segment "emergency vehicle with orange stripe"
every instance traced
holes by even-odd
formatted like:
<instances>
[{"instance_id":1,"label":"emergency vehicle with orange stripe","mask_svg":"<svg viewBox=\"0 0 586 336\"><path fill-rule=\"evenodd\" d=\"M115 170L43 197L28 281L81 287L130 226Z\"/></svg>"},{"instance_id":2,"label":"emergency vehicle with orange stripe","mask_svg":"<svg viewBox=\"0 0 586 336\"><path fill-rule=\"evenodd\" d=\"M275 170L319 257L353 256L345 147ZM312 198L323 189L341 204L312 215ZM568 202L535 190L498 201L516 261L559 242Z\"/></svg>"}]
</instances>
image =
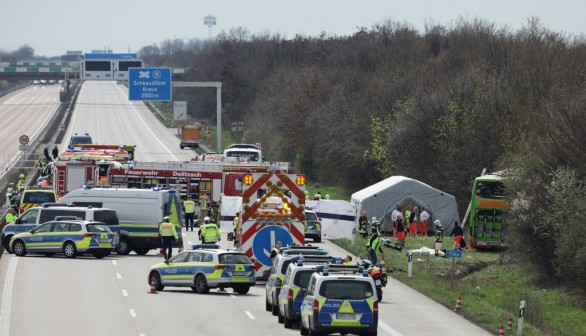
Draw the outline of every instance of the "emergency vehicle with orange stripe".
<instances>
[{"instance_id":1,"label":"emergency vehicle with orange stripe","mask_svg":"<svg viewBox=\"0 0 586 336\"><path fill-rule=\"evenodd\" d=\"M19 213L22 214L28 209L33 207L40 206L44 203L52 203L56 202L57 198L56 192L53 188L49 187L29 186L24 190L20 201L19 208Z\"/></svg>"},{"instance_id":2,"label":"emergency vehicle with orange stripe","mask_svg":"<svg viewBox=\"0 0 586 336\"><path fill-rule=\"evenodd\" d=\"M270 254L277 241L281 241L283 246L304 245L305 219L304 211L305 207L305 193L306 175L300 174L247 173L243 175L242 208L240 218L242 237L240 249L255 261L256 278L268 278L272 265Z\"/></svg>"}]
</instances>

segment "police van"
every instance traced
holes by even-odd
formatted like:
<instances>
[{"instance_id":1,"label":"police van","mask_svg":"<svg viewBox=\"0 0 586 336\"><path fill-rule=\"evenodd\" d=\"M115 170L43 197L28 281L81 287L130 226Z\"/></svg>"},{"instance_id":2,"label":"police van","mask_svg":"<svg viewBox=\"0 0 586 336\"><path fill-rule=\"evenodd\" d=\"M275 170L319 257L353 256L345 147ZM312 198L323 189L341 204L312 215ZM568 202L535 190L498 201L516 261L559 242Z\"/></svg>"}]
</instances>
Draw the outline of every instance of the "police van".
<instances>
[{"instance_id":1,"label":"police van","mask_svg":"<svg viewBox=\"0 0 586 336\"><path fill-rule=\"evenodd\" d=\"M112 229L119 225L118 218L115 210L106 208L82 207L65 206L64 204L56 203L45 203L43 206L30 208L22 214L12 223L6 224L2 230L1 241L5 249L12 254L9 244L12 237L17 234L30 231L40 225L53 220L58 217L74 217L83 220L101 222L105 224Z\"/></svg>"},{"instance_id":2,"label":"police van","mask_svg":"<svg viewBox=\"0 0 586 336\"><path fill-rule=\"evenodd\" d=\"M306 256L310 255L323 256L328 256L329 252L326 250L319 247L309 246L293 246L281 249L280 253L273 259L273 266L265 287L266 297L266 302L265 307L266 311L271 311L274 316L277 316L279 311L278 302L278 298L287 268L292 261L293 257L298 256Z\"/></svg>"},{"instance_id":3,"label":"police van","mask_svg":"<svg viewBox=\"0 0 586 336\"><path fill-rule=\"evenodd\" d=\"M344 334L377 335L378 319L378 301L376 293L376 287L374 281L362 267L342 265L328 265L330 266L317 268L310 278L307 293L301 305L301 335L339 333Z\"/></svg>"},{"instance_id":4,"label":"police van","mask_svg":"<svg viewBox=\"0 0 586 336\"><path fill-rule=\"evenodd\" d=\"M87 187L70 191L59 202L81 206L88 206L110 208L116 210L120 224L118 228L110 228L115 232L119 232L120 240L116 247L116 253L123 255L127 254L132 250L141 255L147 254L149 250L161 248L161 241L158 236L159 225L165 216L170 216L170 222L175 224L179 239L176 244L182 247L181 222L181 204L178 191L173 190L156 188L150 189L134 189L112 188Z\"/></svg>"},{"instance_id":5,"label":"police van","mask_svg":"<svg viewBox=\"0 0 586 336\"><path fill-rule=\"evenodd\" d=\"M300 257L294 257L288 267L283 280L283 284L278 299L279 312L278 315L278 322L283 323L285 328L292 328L293 323L300 320L300 316L301 304L306 294L310 278L318 266L333 263L342 263L338 257L318 256L302 256Z\"/></svg>"}]
</instances>

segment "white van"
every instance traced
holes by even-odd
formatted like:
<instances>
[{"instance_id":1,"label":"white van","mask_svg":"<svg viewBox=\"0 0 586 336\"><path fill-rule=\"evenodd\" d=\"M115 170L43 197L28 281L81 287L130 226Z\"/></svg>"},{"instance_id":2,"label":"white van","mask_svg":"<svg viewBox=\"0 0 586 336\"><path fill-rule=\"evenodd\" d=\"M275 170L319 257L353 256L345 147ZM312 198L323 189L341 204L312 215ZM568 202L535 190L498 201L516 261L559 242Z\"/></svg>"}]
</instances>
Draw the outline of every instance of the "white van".
<instances>
[{"instance_id":1,"label":"white van","mask_svg":"<svg viewBox=\"0 0 586 336\"><path fill-rule=\"evenodd\" d=\"M151 249L161 248L162 244L158 236L159 225L165 216L169 216L171 222L175 223L179 239L178 244L182 247L181 222L181 203L179 197L179 193L174 190L148 189L96 188L87 187L81 189L73 190L61 198L60 203L72 204L78 206L88 206L109 208L116 210L120 224L119 228L120 240L116 247L117 254L127 254L132 250L141 255L145 254ZM116 233L115 228L110 229Z\"/></svg>"}]
</instances>

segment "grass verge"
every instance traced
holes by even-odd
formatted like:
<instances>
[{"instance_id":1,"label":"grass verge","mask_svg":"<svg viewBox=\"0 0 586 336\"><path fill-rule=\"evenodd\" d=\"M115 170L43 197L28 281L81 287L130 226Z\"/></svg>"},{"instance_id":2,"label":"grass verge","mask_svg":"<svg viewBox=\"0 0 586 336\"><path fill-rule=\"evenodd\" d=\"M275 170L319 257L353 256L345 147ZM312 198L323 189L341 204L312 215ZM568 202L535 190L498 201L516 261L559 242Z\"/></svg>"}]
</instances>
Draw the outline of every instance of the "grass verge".
<instances>
[{"instance_id":1,"label":"grass verge","mask_svg":"<svg viewBox=\"0 0 586 336\"><path fill-rule=\"evenodd\" d=\"M530 272L522 263L512 261L505 252L484 252L465 250L461 259L456 259L453 286L450 290L450 273L452 262L451 258L431 257L413 257L413 277L407 277L408 258L405 253L411 249L420 249L423 245L432 249L435 239L430 237L408 237L403 251L399 253L384 247L386 268L393 271L389 275L450 309L454 309L458 295L462 295L462 306L461 315L490 332L497 334L499 325L506 325L508 317L512 316L514 333L517 327L520 300L525 300L526 304L523 328L523 335L536 336L553 335L557 336L586 335L586 311L580 296L562 289L540 285L538 277ZM342 239L334 241L337 245L362 257L366 256L366 239L357 236L353 244L350 240ZM444 247L451 248L454 240L449 238L444 241Z\"/></svg>"}]
</instances>

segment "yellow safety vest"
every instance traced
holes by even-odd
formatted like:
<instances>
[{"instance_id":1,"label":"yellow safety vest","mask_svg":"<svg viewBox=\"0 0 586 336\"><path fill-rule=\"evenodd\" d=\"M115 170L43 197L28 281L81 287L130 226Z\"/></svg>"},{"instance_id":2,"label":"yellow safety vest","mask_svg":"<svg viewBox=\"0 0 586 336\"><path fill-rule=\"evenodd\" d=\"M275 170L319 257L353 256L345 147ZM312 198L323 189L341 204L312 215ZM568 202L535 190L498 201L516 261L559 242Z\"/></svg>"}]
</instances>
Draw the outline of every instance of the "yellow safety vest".
<instances>
[{"instance_id":1,"label":"yellow safety vest","mask_svg":"<svg viewBox=\"0 0 586 336\"><path fill-rule=\"evenodd\" d=\"M10 214L6 214L5 220L6 218L6 223L10 223L15 221L18 217L16 215L12 214L8 213Z\"/></svg>"},{"instance_id":2,"label":"yellow safety vest","mask_svg":"<svg viewBox=\"0 0 586 336\"><path fill-rule=\"evenodd\" d=\"M176 240L178 237L173 223L165 222L160 225L159 232L161 235L161 236L166 237L173 236Z\"/></svg>"},{"instance_id":3,"label":"yellow safety vest","mask_svg":"<svg viewBox=\"0 0 586 336\"><path fill-rule=\"evenodd\" d=\"M239 219L238 217L235 217L233 221L234 230L238 229L237 228L238 223Z\"/></svg>"},{"instance_id":4,"label":"yellow safety vest","mask_svg":"<svg viewBox=\"0 0 586 336\"><path fill-rule=\"evenodd\" d=\"M191 200L188 200L184 202L185 213L194 213L195 211L195 202Z\"/></svg>"},{"instance_id":5,"label":"yellow safety vest","mask_svg":"<svg viewBox=\"0 0 586 336\"><path fill-rule=\"evenodd\" d=\"M204 242L209 243L214 243L220 240L220 232L216 224L212 223L209 224L205 225L204 225L202 229L202 233L201 234Z\"/></svg>"},{"instance_id":6,"label":"yellow safety vest","mask_svg":"<svg viewBox=\"0 0 586 336\"><path fill-rule=\"evenodd\" d=\"M21 179L19 180L17 186L19 191L22 188L24 188L26 183L25 179Z\"/></svg>"}]
</instances>

